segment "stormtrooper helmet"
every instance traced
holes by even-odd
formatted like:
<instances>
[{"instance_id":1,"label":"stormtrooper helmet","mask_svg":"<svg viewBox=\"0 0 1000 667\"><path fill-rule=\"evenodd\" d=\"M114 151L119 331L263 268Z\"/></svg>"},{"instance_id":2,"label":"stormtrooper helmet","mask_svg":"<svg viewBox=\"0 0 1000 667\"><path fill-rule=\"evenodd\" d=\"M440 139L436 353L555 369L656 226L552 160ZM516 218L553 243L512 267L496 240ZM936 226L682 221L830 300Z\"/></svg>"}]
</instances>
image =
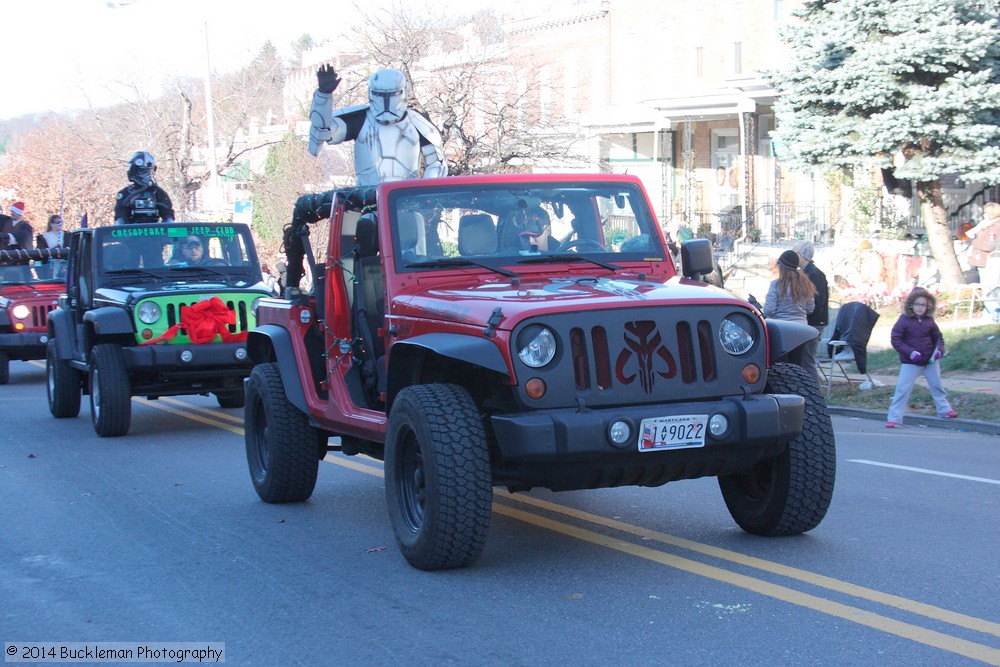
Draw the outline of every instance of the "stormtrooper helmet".
<instances>
[{"instance_id":1,"label":"stormtrooper helmet","mask_svg":"<svg viewBox=\"0 0 1000 667\"><path fill-rule=\"evenodd\" d=\"M151 154L145 151L139 151L134 154L129 162L129 168L127 173L129 181L141 187L145 187L155 181L153 175L156 170L156 160Z\"/></svg>"},{"instance_id":2,"label":"stormtrooper helmet","mask_svg":"<svg viewBox=\"0 0 1000 667\"><path fill-rule=\"evenodd\" d=\"M407 91L405 78L399 70L393 69L381 69L372 74L369 79L369 94L370 108L374 118L379 123L385 125L396 123L402 120L406 114Z\"/></svg>"}]
</instances>

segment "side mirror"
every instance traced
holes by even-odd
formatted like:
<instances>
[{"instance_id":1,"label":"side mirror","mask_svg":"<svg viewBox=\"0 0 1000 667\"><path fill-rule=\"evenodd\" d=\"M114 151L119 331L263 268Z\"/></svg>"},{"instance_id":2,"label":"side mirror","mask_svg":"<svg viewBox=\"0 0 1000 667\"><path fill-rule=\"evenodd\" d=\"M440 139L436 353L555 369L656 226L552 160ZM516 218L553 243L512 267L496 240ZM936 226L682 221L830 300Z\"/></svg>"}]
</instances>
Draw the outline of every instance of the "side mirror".
<instances>
[{"instance_id":1,"label":"side mirror","mask_svg":"<svg viewBox=\"0 0 1000 667\"><path fill-rule=\"evenodd\" d=\"M683 242L681 246L681 260L683 275L688 278L697 278L702 275L714 272L714 263L711 242L707 239L698 238Z\"/></svg>"}]
</instances>

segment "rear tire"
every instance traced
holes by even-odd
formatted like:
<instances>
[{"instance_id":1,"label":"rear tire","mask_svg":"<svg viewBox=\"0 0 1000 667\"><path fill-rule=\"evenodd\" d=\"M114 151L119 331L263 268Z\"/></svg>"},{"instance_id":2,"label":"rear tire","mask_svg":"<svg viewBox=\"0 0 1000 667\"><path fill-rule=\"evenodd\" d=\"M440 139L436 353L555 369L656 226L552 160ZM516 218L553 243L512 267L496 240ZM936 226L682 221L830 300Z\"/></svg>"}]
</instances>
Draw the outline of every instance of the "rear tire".
<instances>
[{"instance_id":1,"label":"rear tire","mask_svg":"<svg viewBox=\"0 0 1000 667\"><path fill-rule=\"evenodd\" d=\"M792 364L776 363L769 372L765 391L769 393L801 395L805 400L803 433L788 444L784 452L770 459L760 462L747 472L719 477L719 483L726 505L737 524L748 533L764 536L783 536L799 534L815 528L825 516L831 501L836 477L836 455L834 435L828 407L822 397L814 374Z\"/></svg>"},{"instance_id":2,"label":"rear tire","mask_svg":"<svg viewBox=\"0 0 1000 667\"><path fill-rule=\"evenodd\" d=\"M307 416L287 399L278 366L274 363L265 363L254 367L247 383L245 413L245 445L250 475L256 492L263 501L270 503L302 502L312 495L317 479L319 466L318 443L326 438L326 433L310 425Z\"/></svg>"},{"instance_id":3,"label":"rear tire","mask_svg":"<svg viewBox=\"0 0 1000 667\"><path fill-rule=\"evenodd\" d=\"M55 338L49 340L46 350L46 366L48 402L51 414L56 418L76 418L79 414L81 403L82 375L71 367L68 362L59 358Z\"/></svg>"},{"instance_id":4,"label":"rear tire","mask_svg":"<svg viewBox=\"0 0 1000 667\"><path fill-rule=\"evenodd\" d=\"M129 380L120 345L112 344L95 345L91 353L90 388L90 400L92 420L96 433L102 437L118 437L126 434L129 430L131 417L131 393Z\"/></svg>"},{"instance_id":5,"label":"rear tire","mask_svg":"<svg viewBox=\"0 0 1000 667\"><path fill-rule=\"evenodd\" d=\"M467 391L458 385L433 384L408 387L398 394L389 417L385 456L385 486L389 516L398 545L407 561L420 570L435 570L466 567L477 561L485 546L491 517L492 483L487 436L477 407Z\"/></svg>"}]
</instances>

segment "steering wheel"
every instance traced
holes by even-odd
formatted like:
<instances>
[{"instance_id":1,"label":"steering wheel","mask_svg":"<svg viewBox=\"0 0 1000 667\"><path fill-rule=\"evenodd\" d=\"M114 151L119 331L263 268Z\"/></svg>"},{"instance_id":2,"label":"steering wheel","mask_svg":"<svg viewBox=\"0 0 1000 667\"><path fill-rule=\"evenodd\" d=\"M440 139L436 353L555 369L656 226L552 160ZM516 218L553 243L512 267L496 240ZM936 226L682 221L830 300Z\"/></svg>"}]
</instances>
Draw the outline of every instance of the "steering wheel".
<instances>
[{"instance_id":1,"label":"steering wheel","mask_svg":"<svg viewBox=\"0 0 1000 667\"><path fill-rule=\"evenodd\" d=\"M577 238L566 243L560 246L558 250L561 252L570 250L571 249L579 249L576 251L580 253L580 249L588 247L604 252L607 250L602 244L592 239L581 238Z\"/></svg>"}]
</instances>

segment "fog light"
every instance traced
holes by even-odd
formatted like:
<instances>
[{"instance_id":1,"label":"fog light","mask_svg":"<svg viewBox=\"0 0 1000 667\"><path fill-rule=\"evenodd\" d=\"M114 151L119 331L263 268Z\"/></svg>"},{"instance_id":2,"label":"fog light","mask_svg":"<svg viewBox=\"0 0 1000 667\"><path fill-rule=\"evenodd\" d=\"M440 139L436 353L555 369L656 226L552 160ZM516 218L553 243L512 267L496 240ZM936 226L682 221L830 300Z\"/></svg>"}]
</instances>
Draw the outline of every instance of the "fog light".
<instances>
[{"instance_id":1,"label":"fog light","mask_svg":"<svg viewBox=\"0 0 1000 667\"><path fill-rule=\"evenodd\" d=\"M530 378L525 385L525 391L528 397L536 400L542 398L546 391L546 386L544 381L538 378Z\"/></svg>"},{"instance_id":2,"label":"fog light","mask_svg":"<svg viewBox=\"0 0 1000 667\"><path fill-rule=\"evenodd\" d=\"M623 446L629 443L632 439L632 429L627 421L617 420L611 424L608 430L608 437L612 444L619 446Z\"/></svg>"},{"instance_id":3,"label":"fog light","mask_svg":"<svg viewBox=\"0 0 1000 667\"><path fill-rule=\"evenodd\" d=\"M247 356L247 352L246 348L238 347L235 351L235 357L238 361L242 361L246 360Z\"/></svg>"},{"instance_id":4,"label":"fog light","mask_svg":"<svg viewBox=\"0 0 1000 667\"><path fill-rule=\"evenodd\" d=\"M42 334L39 338L40 343L45 345L48 341L48 336L44 334Z\"/></svg>"},{"instance_id":5,"label":"fog light","mask_svg":"<svg viewBox=\"0 0 1000 667\"><path fill-rule=\"evenodd\" d=\"M724 414L716 414L711 417L709 421L709 432L716 437L720 437L726 433L729 429L729 420Z\"/></svg>"},{"instance_id":6,"label":"fog light","mask_svg":"<svg viewBox=\"0 0 1000 667\"><path fill-rule=\"evenodd\" d=\"M185 363L190 363L193 359L194 355L192 351L188 350L185 350L180 353L180 360Z\"/></svg>"}]
</instances>

